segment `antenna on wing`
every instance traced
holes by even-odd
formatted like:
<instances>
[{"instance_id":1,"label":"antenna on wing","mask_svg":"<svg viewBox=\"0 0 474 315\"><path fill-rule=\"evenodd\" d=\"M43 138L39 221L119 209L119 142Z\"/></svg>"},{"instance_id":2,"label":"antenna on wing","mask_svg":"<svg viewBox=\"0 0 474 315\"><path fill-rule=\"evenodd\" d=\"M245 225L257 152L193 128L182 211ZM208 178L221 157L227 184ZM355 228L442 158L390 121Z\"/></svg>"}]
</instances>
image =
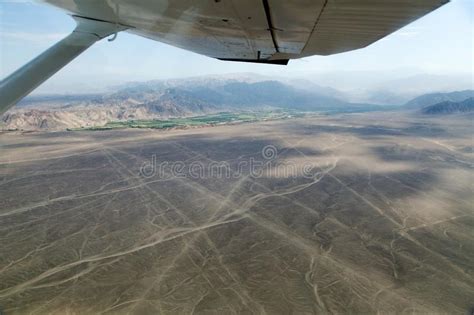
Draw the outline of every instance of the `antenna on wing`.
<instances>
[{"instance_id":1,"label":"antenna on wing","mask_svg":"<svg viewBox=\"0 0 474 315\"><path fill-rule=\"evenodd\" d=\"M113 34L112 38L110 38L109 37L108 42L112 42L117 38L118 34L118 32L117 32Z\"/></svg>"},{"instance_id":2,"label":"antenna on wing","mask_svg":"<svg viewBox=\"0 0 474 315\"><path fill-rule=\"evenodd\" d=\"M115 23L117 30L118 30L120 26L118 22L120 12L120 8L117 2L115 5L116 6L116 10L115 15L116 19ZM118 36L118 32L115 32L112 37L108 39L108 42L113 42L117 37Z\"/></svg>"}]
</instances>

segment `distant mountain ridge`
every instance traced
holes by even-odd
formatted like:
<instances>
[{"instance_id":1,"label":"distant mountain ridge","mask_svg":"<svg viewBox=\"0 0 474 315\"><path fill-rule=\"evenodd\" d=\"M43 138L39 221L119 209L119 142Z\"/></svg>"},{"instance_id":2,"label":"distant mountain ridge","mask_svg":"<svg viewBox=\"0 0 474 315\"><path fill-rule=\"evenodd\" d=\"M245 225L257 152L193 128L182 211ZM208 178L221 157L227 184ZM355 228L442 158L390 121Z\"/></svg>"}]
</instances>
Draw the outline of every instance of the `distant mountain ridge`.
<instances>
[{"instance_id":1,"label":"distant mountain ridge","mask_svg":"<svg viewBox=\"0 0 474 315\"><path fill-rule=\"evenodd\" d=\"M409 69L399 70L357 71L338 72L313 75L313 81L318 84L322 84L333 87L343 94L345 100L352 102L372 103L386 105L400 106L421 95L442 92L470 90L474 89L471 73L445 74L444 75L414 72Z\"/></svg>"},{"instance_id":2,"label":"distant mountain ridge","mask_svg":"<svg viewBox=\"0 0 474 315\"><path fill-rule=\"evenodd\" d=\"M424 107L421 109L421 113L431 115L459 114L462 113L470 113L474 112L474 97L469 98L459 102L445 101L437 104Z\"/></svg>"},{"instance_id":3,"label":"distant mountain ridge","mask_svg":"<svg viewBox=\"0 0 474 315\"><path fill-rule=\"evenodd\" d=\"M443 102L461 102L469 98L474 97L474 90L465 90L463 91L458 91L446 93L432 93L419 96L408 102L404 106L404 108L409 109L418 109L429 106L437 104Z\"/></svg>"},{"instance_id":4,"label":"distant mountain ridge","mask_svg":"<svg viewBox=\"0 0 474 315\"><path fill-rule=\"evenodd\" d=\"M21 129L25 130L79 128L85 126L99 126L111 121L146 119L163 119L203 115L225 111L234 111L280 109L290 109L304 111L358 111L383 109L390 108L368 103L354 103L347 101L344 93L332 88L316 84L309 80L274 79L250 74L211 76L141 82L133 82L117 86L103 94L34 96L27 98L11 111L0 118L1 129ZM401 109L416 110L445 101L457 102L473 96L473 89L450 93L433 93L420 96L399 107ZM396 95L382 91L373 98L386 104L397 99Z\"/></svg>"},{"instance_id":5,"label":"distant mountain ridge","mask_svg":"<svg viewBox=\"0 0 474 315\"><path fill-rule=\"evenodd\" d=\"M215 106L235 106L242 107L259 105L267 105L279 107L285 106L290 107L296 106L305 107L310 109L323 106L346 106L348 102L337 96L339 92L331 88L319 86L310 82L306 82L301 89L296 83L291 84L284 82L268 79L264 80L254 79L247 77L234 78L218 77L202 77L179 80L152 81L141 83L131 83L120 87L120 89L109 96L113 98L122 97L120 98L137 97L141 101L146 101L148 97L156 98L157 95L171 89L177 92L179 91L200 101L207 102Z\"/></svg>"},{"instance_id":6,"label":"distant mountain ridge","mask_svg":"<svg viewBox=\"0 0 474 315\"><path fill-rule=\"evenodd\" d=\"M331 89L309 84L303 89L279 81L269 80L260 81L249 78L240 79L220 77L203 79L195 78L183 80L152 81L141 83L132 83L122 86L111 92L102 95L52 96L30 98L24 101L15 109L2 117L3 129L21 129L28 130L78 128L83 126L102 125L109 121L118 120L145 119L164 119L176 117L186 117L226 111L281 109L291 109L305 111L362 110L379 108L375 105L365 104L353 104L332 96L336 91Z\"/></svg>"}]
</instances>

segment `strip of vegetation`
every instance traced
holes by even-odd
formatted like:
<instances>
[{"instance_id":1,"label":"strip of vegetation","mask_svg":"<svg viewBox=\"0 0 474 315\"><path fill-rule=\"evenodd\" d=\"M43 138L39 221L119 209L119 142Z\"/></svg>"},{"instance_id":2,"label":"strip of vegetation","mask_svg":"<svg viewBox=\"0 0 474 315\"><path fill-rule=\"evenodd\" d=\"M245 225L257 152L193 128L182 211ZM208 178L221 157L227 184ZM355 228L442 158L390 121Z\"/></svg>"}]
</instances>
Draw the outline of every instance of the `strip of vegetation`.
<instances>
[{"instance_id":1,"label":"strip of vegetation","mask_svg":"<svg viewBox=\"0 0 474 315\"><path fill-rule=\"evenodd\" d=\"M307 114L301 112L280 110L278 111L254 112L246 112L236 113L226 112L201 116L178 118L172 118L165 120L154 119L152 120L141 120L115 121L109 122L103 126L97 126L71 129L67 129L71 131L86 130L106 130L132 128L165 129L221 125L235 123L258 122L256 121L272 120L299 117L305 116Z\"/></svg>"}]
</instances>

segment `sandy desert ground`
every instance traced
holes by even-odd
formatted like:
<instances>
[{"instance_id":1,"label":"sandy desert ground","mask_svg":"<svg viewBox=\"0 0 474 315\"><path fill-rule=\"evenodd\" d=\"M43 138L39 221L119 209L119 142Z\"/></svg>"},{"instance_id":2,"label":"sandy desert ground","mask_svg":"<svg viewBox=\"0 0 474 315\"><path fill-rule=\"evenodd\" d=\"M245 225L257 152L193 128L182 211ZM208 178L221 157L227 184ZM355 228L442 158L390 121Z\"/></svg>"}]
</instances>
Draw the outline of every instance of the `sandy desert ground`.
<instances>
[{"instance_id":1,"label":"sandy desert ground","mask_svg":"<svg viewBox=\"0 0 474 315\"><path fill-rule=\"evenodd\" d=\"M176 131L134 130L90 132L0 133L0 313L11 314L321 314L327 313L384 314L442 313L465 314L474 307L474 249L473 124L469 117L431 119L390 113L370 113L319 117Z\"/></svg>"}]
</instances>

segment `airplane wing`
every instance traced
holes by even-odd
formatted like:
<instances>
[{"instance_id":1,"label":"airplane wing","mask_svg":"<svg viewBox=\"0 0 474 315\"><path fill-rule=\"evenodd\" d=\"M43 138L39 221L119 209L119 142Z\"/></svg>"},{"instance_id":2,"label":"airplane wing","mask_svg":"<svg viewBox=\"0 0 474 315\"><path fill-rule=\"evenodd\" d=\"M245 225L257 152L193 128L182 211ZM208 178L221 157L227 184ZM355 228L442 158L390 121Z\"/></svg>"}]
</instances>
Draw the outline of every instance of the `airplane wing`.
<instances>
[{"instance_id":1,"label":"airplane wing","mask_svg":"<svg viewBox=\"0 0 474 315\"><path fill-rule=\"evenodd\" d=\"M348 51L365 47L443 5L450 0L42 0L50 4L63 9L80 21L73 37L57 44L55 53L48 51L0 82L0 115L96 41L116 32L125 30L135 34L211 57L225 60L280 64L287 64L289 60L315 55L329 55ZM95 40L80 39L94 34L94 27L98 28ZM79 45L72 45L75 40Z\"/></svg>"}]
</instances>

